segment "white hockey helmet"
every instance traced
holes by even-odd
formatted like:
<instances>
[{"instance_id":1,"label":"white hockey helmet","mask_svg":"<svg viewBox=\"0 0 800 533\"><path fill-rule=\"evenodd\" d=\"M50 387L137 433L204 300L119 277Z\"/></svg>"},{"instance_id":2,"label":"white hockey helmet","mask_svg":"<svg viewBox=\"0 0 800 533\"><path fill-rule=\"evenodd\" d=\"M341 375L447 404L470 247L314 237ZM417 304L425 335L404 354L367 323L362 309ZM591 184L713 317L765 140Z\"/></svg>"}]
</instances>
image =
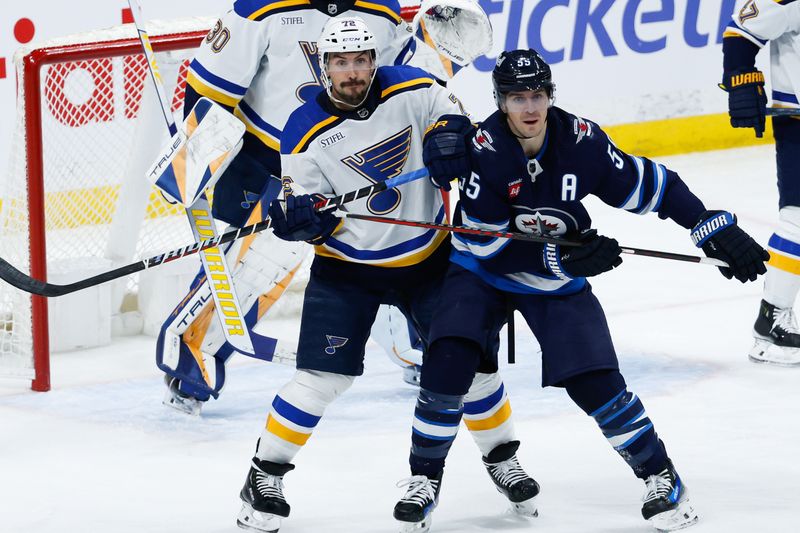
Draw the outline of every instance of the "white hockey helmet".
<instances>
[{"instance_id":1,"label":"white hockey helmet","mask_svg":"<svg viewBox=\"0 0 800 533\"><path fill-rule=\"evenodd\" d=\"M331 96L331 82L327 72L327 54L372 51L373 64L377 67L378 59L378 51L375 36L361 17L340 17L330 19L325 25L317 42L318 57L323 85ZM373 78L376 71L373 70Z\"/></svg>"}]
</instances>

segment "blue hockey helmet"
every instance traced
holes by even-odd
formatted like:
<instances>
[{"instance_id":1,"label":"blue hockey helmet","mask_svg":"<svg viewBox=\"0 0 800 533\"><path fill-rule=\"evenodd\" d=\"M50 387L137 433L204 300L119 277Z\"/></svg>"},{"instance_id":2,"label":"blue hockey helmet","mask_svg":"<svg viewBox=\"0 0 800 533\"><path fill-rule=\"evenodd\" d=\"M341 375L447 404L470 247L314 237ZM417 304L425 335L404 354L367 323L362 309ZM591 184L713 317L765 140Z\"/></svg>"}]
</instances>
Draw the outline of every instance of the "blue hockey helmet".
<instances>
[{"instance_id":1,"label":"blue hockey helmet","mask_svg":"<svg viewBox=\"0 0 800 533\"><path fill-rule=\"evenodd\" d=\"M555 85L552 81L552 75L550 67L534 49L520 50L502 52L498 57L492 75L495 101L500 110L504 95L510 92L535 91L542 89L546 90L551 102L554 98Z\"/></svg>"}]
</instances>

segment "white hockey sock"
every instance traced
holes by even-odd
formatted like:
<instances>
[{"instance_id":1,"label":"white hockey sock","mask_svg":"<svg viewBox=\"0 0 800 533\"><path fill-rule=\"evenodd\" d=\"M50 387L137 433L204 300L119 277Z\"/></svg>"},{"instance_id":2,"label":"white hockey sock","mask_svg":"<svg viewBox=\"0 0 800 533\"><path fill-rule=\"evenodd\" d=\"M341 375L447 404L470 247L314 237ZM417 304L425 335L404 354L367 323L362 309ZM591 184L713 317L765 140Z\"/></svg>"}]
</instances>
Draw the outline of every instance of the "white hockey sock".
<instances>
[{"instance_id":1,"label":"white hockey sock","mask_svg":"<svg viewBox=\"0 0 800 533\"><path fill-rule=\"evenodd\" d=\"M797 295L800 290L800 207L784 207L779 214L779 224L769 241L768 248L771 256L765 281L763 297L767 302L780 308L789 308L793 307Z\"/></svg>"},{"instance_id":2,"label":"white hockey sock","mask_svg":"<svg viewBox=\"0 0 800 533\"><path fill-rule=\"evenodd\" d=\"M274 399L268 415L266 425L261 437L256 456L260 459L282 464L290 462L310 437L326 408L333 400L350 387L355 377L319 371L298 370L291 380L278 392Z\"/></svg>"},{"instance_id":3,"label":"white hockey sock","mask_svg":"<svg viewBox=\"0 0 800 533\"><path fill-rule=\"evenodd\" d=\"M499 373L487 374L477 373L469 390L464 399L463 420L484 457L488 455L496 446L515 440L513 421L511 417L511 406Z\"/></svg>"}]
</instances>

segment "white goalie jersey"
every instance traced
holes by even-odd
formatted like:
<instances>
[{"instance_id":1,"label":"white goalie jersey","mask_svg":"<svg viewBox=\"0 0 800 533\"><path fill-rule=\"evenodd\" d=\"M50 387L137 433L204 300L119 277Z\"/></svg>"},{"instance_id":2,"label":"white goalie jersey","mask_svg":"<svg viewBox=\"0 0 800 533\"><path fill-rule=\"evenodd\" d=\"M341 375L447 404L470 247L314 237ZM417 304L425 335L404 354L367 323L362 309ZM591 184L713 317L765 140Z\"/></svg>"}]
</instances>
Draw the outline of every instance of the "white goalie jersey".
<instances>
[{"instance_id":1,"label":"white goalie jersey","mask_svg":"<svg viewBox=\"0 0 800 533\"><path fill-rule=\"evenodd\" d=\"M737 0L732 22L726 29L724 37L736 36L745 38L762 48L770 41L770 68L772 87L772 99L775 105L781 107L798 107L798 93L800 93L800 2L793 1L761 0Z\"/></svg>"},{"instance_id":2,"label":"white goalie jersey","mask_svg":"<svg viewBox=\"0 0 800 533\"><path fill-rule=\"evenodd\" d=\"M316 42L325 24L335 13L324 13L316 9L309 0L236 0L231 11L219 20L203 41L189 68L187 83L199 94L236 110L236 115L245 123L248 131L273 150L279 151L281 130L291 112L319 92L321 85ZM400 16L397 0L379 0L368 2L358 0L346 14L362 17L375 35L381 64L405 63L416 45L408 25Z\"/></svg>"},{"instance_id":3,"label":"white goalie jersey","mask_svg":"<svg viewBox=\"0 0 800 533\"><path fill-rule=\"evenodd\" d=\"M379 67L365 104L353 111L342 111L333 107L324 92L316 101L308 102L291 115L284 131L281 159L282 172L300 186L295 192L321 193L327 196L338 195L424 167L422 159L422 140L425 129L446 114L463 114L461 104L448 90L440 86L426 71L412 67ZM341 260L385 267L396 267L416 264L427 258L446 237L445 233L420 228L394 225L378 225L373 222L345 218L335 233L322 245L316 247L316 254ZM442 195L428 180L419 180L346 204L347 212L440 222L446 217Z\"/></svg>"}]
</instances>

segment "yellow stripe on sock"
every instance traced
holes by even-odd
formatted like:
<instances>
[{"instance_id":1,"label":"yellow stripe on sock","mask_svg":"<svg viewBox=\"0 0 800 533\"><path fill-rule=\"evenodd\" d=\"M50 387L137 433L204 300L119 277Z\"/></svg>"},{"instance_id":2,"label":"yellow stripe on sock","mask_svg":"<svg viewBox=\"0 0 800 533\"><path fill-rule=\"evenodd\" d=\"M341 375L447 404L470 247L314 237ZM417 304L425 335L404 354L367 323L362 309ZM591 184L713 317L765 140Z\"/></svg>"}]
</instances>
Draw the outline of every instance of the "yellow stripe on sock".
<instances>
[{"instance_id":1,"label":"yellow stripe on sock","mask_svg":"<svg viewBox=\"0 0 800 533\"><path fill-rule=\"evenodd\" d=\"M773 250L769 250L770 258L768 265L770 266L796 275L800 275L800 260L786 255L781 254Z\"/></svg>"},{"instance_id":2,"label":"yellow stripe on sock","mask_svg":"<svg viewBox=\"0 0 800 533\"><path fill-rule=\"evenodd\" d=\"M266 427L267 431L286 441L299 446L303 446L312 434L301 433L293 430L287 427L269 415L267 421Z\"/></svg>"},{"instance_id":3,"label":"yellow stripe on sock","mask_svg":"<svg viewBox=\"0 0 800 533\"><path fill-rule=\"evenodd\" d=\"M479 431L497 428L509 418L511 414L511 409L509 400L507 399L501 408L496 411L493 415L487 418L478 420L471 420L464 418L464 423L470 431Z\"/></svg>"}]
</instances>

